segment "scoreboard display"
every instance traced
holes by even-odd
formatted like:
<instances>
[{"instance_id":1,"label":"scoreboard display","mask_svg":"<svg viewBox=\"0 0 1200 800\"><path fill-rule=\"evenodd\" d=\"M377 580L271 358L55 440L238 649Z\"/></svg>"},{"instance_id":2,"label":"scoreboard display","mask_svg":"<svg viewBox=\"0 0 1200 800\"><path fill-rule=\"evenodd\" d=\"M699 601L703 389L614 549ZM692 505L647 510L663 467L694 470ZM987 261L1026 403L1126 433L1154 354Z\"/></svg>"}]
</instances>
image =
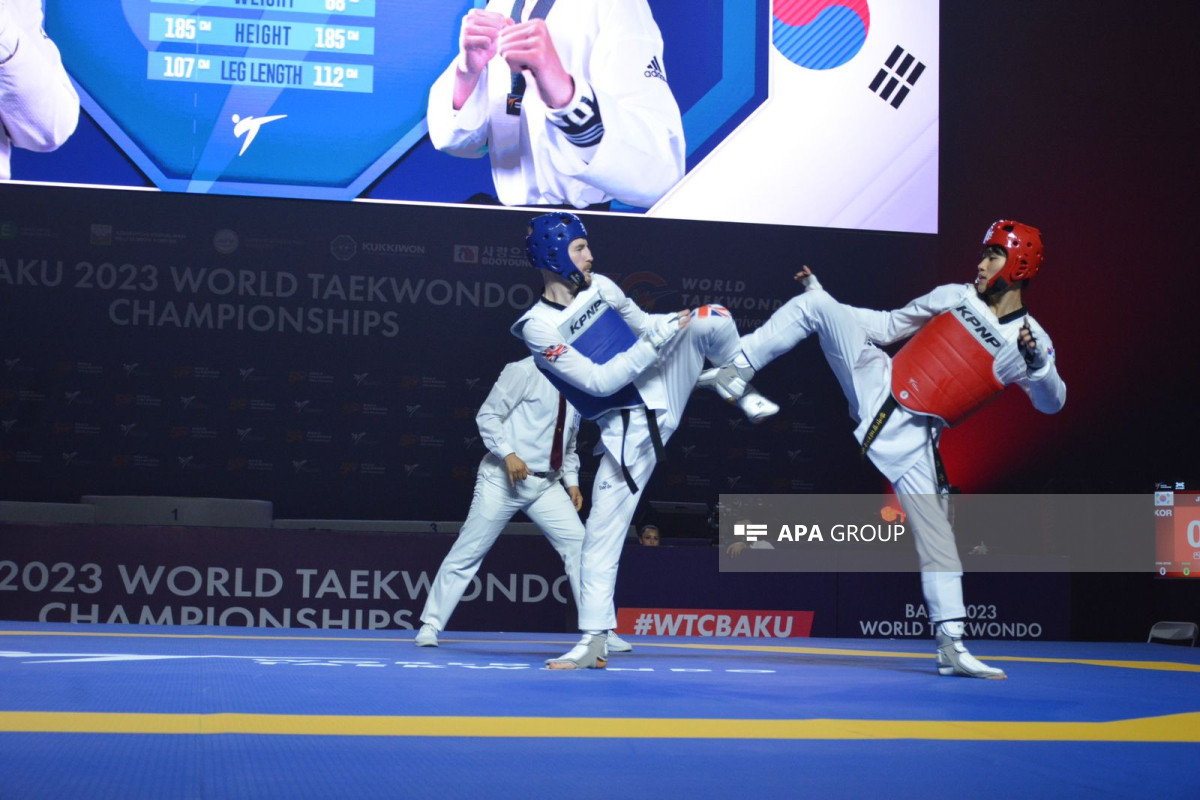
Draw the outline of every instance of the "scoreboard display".
<instances>
[{"instance_id":1,"label":"scoreboard display","mask_svg":"<svg viewBox=\"0 0 1200 800\"><path fill-rule=\"evenodd\" d=\"M1190 578L1199 577L1200 559L1200 482L1159 482L1154 499L1156 531L1156 571L1159 576L1171 578Z\"/></svg>"}]
</instances>

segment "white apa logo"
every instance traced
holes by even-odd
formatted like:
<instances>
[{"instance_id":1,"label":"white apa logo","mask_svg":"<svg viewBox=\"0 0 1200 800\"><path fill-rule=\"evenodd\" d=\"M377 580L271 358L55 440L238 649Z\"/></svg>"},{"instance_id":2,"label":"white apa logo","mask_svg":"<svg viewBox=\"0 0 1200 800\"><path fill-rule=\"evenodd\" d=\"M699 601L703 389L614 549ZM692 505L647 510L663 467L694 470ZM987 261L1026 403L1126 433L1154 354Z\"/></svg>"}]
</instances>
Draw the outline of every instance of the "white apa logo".
<instances>
[{"instance_id":1,"label":"white apa logo","mask_svg":"<svg viewBox=\"0 0 1200 800\"><path fill-rule=\"evenodd\" d=\"M759 538L766 537L768 533L766 524L734 524L734 535L738 537L744 537L747 542L757 542Z\"/></svg>"},{"instance_id":2,"label":"white apa logo","mask_svg":"<svg viewBox=\"0 0 1200 800\"><path fill-rule=\"evenodd\" d=\"M352 444L357 445L361 443L366 436L366 432L362 432L358 433L350 433Z\"/></svg>"},{"instance_id":3,"label":"white apa logo","mask_svg":"<svg viewBox=\"0 0 1200 800\"><path fill-rule=\"evenodd\" d=\"M127 437L134 428L136 427L137 423L120 424L120 429L123 435Z\"/></svg>"},{"instance_id":4,"label":"white apa logo","mask_svg":"<svg viewBox=\"0 0 1200 800\"><path fill-rule=\"evenodd\" d=\"M472 390L479 382L481 378L464 378L468 390Z\"/></svg>"},{"instance_id":5,"label":"white apa logo","mask_svg":"<svg viewBox=\"0 0 1200 800\"><path fill-rule=\"evenodd\" d=\"M81 391L77 389L76 391L64 392L64 396L68 406L73 405L75 401L80 397Z\"/></svg>"},{"instance_id":6,"label":"white apa logo","mask_svg":"<svg viewBox=\"0 0 1200 800\"><path fill-rule=\"evenodd\" d=\"M19 363L21 359L19 358L9 358L3 359L7 370L10 371Z\"/></svg>"},{"instance_id":7,"label":"white apa logo","mask_svg":"<svg viewBox=\"0 0 1200 800\"><path fill-rule=\"evenodd\" d=\"M418 404L416 405L406 405L405 407L409 417L413 417L422 406Z\"/></svg>"},{"instance_id":8,"label":"white apa logo","mask_svg":"<svg viewBox=\"0 0 1200 800\"><path fill-rule=\"evenodd\" d=\"M311 401L307 400L299 401L293 401L296 413L303 413L305 409Z\"/></svg>"},{"instance_id":9,"label":"white apa logo","mask_svg":"<svg viewBox=\"0 0 1200 800\"><path fill-rule=\"evenodd\" d=\"M248 368L238 368L239 374L243 382L249 379L252 374L254 373L256 368L252 367Z\"/></svg>"},{"instance_id":10,"label":"white apa logo","mask_svg":"<svg viewBox=\"0 0 1200 800\"><path fill-rule=\"evenodd\" d=\"M263 117L255 117L251 116L241 117L236 113L231 117L234 124L234 134L235 138L245 137L238 155L244 154L257 135L263 125L285 118L288 115L278 115Z\"/></svg>"},{"instance_id":11,"label":"white apa logo","mask_svg":"<svg viewBox=\"0 0 1200 800\"><path fill-rule=\"evenodd\" d=\"M361 386L364 380L368 377L369 373L352 373L353 378L357 386Z\"/></svg>"},{"instance_id":12,"label":"white apa logo","mask_svg":"<svg viewBox=\"0 0 1200 800\"><path fill-rule=\"evenodd\" d=\"M413 473L420 465L419 464L403 465L406 473L406 477L411 477Z\"/></svg>"},{"instance_id":13,"label":"white apa logo","mask_svg":"<svg viewBox=\"0 0 1200 800\"><path fill-rule=\"evenodd\" d=\"M184 409L190 408L197 396L192 396L180 396L180 400Z\"/></svg>"},{"instance_id":14,"label":"white apa logo","mask_svg":"<svg viewBox=\"0 0 1200 800\"><path fill-rule=\"evenodd\" d=\"M236 431L239 441L245 441L247 437L254 428L248 427L246 428L236 428Z\"/></svg>"},{"instance_id":15,"label":"white apa logo","mask_svg":"<svg viewBox=\"0 0 1200 800\"><path fill-rule=\"evenodd\" d=\"M123 363L122 368L126 375L127 376L131 376L134 371L140 365L136 362L134 363Z\"/></svg>"},{"instance_id":16,"label":"white apa logo","mask_svg":"<svg viewBox=\"0 0 1200 800\"><path fill-rule=\"evenodd\" d=\"M13 419L6 419L0 422L3 428L3 432L7 434L14 426L17 421L14 417Z\"/></svg>"}]
</instances>

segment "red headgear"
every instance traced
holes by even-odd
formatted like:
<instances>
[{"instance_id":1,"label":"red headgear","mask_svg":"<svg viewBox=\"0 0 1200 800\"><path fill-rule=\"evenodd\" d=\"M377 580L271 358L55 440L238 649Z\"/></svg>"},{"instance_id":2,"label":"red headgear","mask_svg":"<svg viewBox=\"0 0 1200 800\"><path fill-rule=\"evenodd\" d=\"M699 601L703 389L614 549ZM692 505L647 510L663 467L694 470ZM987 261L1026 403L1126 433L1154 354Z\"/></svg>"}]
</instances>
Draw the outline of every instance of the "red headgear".
<instances>
[{"instance_id":1,"label":"red headgear","mask_svg":"<svg viewBox=\"0 0 1200 800\"><path fill-rule=\"evenodd\" d=\"M1007 285L1036 276L1043 261L1043 249L1040 231L1034 227L1011 220L1003 219L992 223L983 240L984 247L996 245L1005 249L1007 256L1007 263L997 274L990 279L986 288L990 291L1001 279Z\"/></svg>"}]
</instances>

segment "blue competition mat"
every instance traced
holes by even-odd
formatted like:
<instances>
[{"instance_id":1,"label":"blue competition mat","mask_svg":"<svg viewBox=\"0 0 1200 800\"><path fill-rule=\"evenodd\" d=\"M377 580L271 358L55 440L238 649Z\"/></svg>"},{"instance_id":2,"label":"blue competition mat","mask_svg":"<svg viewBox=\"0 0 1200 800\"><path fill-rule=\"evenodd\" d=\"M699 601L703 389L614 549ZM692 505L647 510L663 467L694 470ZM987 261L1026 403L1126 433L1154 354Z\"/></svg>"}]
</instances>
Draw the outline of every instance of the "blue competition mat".
<instances>
[{"instance_id":1,"label":"blue competition mat","mask_svg":"<svg viewBox=\"0 0 1200 800\"><path fill-rule=\"evenodd\" d=\"M0 797L332 797L371 792L385 797L634 796L724 797L749 791L815 791L834 798L884 790L891 796L925 796L951 787L969 797L1088 795L1197 797L1200 789L1187 768L1179 781L1157 781L1162 763L1195 764L1200 752L1200 651L1163 645L977 641L972 652L1009 672L1006 682L938 677L931 648L909 641L791 639L789 645L747 645L748 640L633 637L634 653L613 656L606 671L555 672L541 666L574 643L568 635L446 633L439 648L421 648L395 632L3 624L0 637Z\"/></svg>"}]
</instances>

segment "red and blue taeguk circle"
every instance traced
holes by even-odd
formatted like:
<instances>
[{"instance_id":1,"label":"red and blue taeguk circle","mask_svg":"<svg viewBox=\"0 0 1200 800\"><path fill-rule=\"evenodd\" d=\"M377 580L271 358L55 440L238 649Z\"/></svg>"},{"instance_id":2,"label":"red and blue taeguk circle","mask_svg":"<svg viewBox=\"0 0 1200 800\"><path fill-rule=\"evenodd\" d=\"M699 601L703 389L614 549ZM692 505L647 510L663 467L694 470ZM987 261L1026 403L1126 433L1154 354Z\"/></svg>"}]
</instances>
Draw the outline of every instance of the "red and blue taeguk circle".
<instances>
[{"instance_id":1,"label":"red and blue taeguk circle","mask_svg":"<svg viewBox=\"0 0 1200 800\"><path fill-rule=\"evenodd\" d=\"M775 0L773 12L773 44L778 51L792 62L804 68L819 70L832 69L848 62L861 50L870 27L870 14L867 0Z\"/></svg>"}]
</instances>

